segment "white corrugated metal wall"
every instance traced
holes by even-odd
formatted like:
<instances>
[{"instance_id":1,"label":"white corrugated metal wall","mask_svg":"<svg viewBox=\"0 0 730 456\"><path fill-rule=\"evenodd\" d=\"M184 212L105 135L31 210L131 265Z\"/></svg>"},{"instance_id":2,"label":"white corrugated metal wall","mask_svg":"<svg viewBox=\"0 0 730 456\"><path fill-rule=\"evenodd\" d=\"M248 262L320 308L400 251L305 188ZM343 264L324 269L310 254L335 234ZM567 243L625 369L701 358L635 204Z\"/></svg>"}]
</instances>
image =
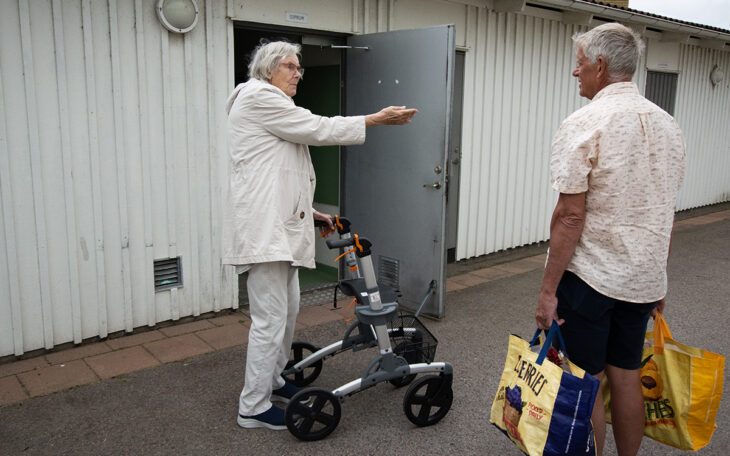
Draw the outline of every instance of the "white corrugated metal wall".
<instances>
[{"instance_id":1,"label":"white corrugated metal wall","mask_svg":"<svg viewBox=\"0 0 730 456\"><path fill-rule=\"evenodd\" d=\"M224 103L232 82L230 25L224 1L200 1L201 14L199 26L185 36L166 32L155 17L154 3L144 0L111 0L39 1L4 1L0 7L0 130L0 356L24 352L119 331L235 306L233 281L220 265L219 213L223 166L218 158L225 152ZM153 259L182 256L184 287L154 293Z\"/></svg>"},{"instance_id":2,"label":"white corrugated metal wall","mask_svg":"<svg viewBox=\"0 0 730 456\"><path fill-rule=\"evenodd\" d=\"M564 118L588 101L579 97L576 80L570 75L575 61L571 38L574 33L589 28L561 23L561 14L528 8L526 13L498 13L486 8L469 7L464 102L462 143L463 148L457 245L457 259L468 258L549 239L549 220L557 195L550 189L548 163L552 136ZM713 89L708 76L714 64L730 70L730 52L686 44L681 47L678 83L676 117L685 134L688 154L687 176L678 203L679 210L730 200L730 95L728 79ZM644 93L646 79L646 54L644 54L635 77L639 90ZM661 33L645 30L646 35L660 39Z\"/></svg>"},{"instance_id":3,"label":"white corrugated metal wall","mask_svg":"<svg viewBox=\"0 0 730 456\"><path fill-rule=\"evenodd\" d=\"M581 105L576 83L570 76L574 56L570 37L579 28L558 21L512 13L496 13L485 8L470 8L469 40L471 47L466 56L466 78L463 120L463 157L462 161L457 259L467 258L545 239L549 235L548 225L554 200L549 184L548 165L551 138L560 121Z\"/></svg>"},{"instance_id":4,"label":"white corrugated metal wall","mask_svg":"<svg viewBox=\"0 0 730 456\"><path fill-rule=\"evenodd\" d=\"M0 357L82 340L159 322L237 306L234 268L220 266L220 217L227 163L224 105L234 83L233 19L287 25L285 12L302 8L317 10L307 25L314 29L353 33L388 30L395 0L353 0L333 9L330 0L246 2L239 0L198 0L201 15L196 29L184 35L165 32L155 16L155 2L144 0L11 0L0 2L0 273ZM182 256L183 287L154 293L153 259Z\"/></svg>"},{"instance_id":5,"label":"white corrugated metal wall","mask_svg":"<svg viewBox=\"0 0 730 456\"><path fill-rule=\"evenodd\" d=\"M686 209L730 200L730 52L704 48L685 44L680 48L680 73L678 78L677 101L675 117L683 130L687 146L687 165L685 181L678 202L678 209ZM709 75L716 63L725 70L725 79L713 88Z\"/></svg>"}]
</instances>

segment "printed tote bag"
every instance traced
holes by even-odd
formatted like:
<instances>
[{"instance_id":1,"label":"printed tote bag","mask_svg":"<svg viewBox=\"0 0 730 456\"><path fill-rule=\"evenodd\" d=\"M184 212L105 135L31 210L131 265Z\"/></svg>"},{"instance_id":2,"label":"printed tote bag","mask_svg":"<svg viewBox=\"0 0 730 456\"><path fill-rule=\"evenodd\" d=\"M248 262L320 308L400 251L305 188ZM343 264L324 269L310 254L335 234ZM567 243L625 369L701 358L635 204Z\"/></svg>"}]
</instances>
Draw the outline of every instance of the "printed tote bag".
<instances>
[{"instance_id":1,"label":"printed tote bag","mask_svg":"<svg viewBox=\"0 0 730 456\"><path fill-rule=\"evenodd\" d=\"M529 455L595 455L595 443L590 419L599 384L598 380L571 363L568 358L558 324L554 321L541 347L539 341L540 329L536 332L531 343L515 335L510 335L507 355L501 379L492 404L490 422L506 434L520 450ZM551 347L554 337L558 339L562 354ZM532 349L540 348L538 354Z\"/></svg>"}]
</instances>

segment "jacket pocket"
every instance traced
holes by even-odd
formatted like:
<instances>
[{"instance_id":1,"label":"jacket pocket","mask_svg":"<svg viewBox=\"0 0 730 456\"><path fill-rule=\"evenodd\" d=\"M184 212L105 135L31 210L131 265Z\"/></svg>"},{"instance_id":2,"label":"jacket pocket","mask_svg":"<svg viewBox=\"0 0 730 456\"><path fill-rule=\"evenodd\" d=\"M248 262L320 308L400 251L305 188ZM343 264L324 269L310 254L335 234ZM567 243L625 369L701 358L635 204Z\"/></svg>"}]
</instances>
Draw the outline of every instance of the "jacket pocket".
<instances>
[{"instance_id":1,"label":"jacket pocket","mask_svg":"<svg viewBox=\"0 0 730 456\"><path fill-rule=\"evenodd\" d=\"M300 193L297 201L296 208L293 214L290 214L288 218L284 222L285 227L289 229L296 228L304 225L306 220L310 219L311 215L310 213L311 209L307 207L306 200L304 194Z\"/></svg>"},{"instance_id":2,"label":"jacket pocket","mask_svg":"<svg viewBox=\"0 0 730 456\"><path fill-rule=\"evenodd\" d=\"M306 193L301 193L296 212L289 217L284 223L284 228L292 257L293 265L305 265L312 261L314 257L314 247L313 243L314 237L314 232L311 209L311 204L307 203Z\"/></svg>"}]
</instances>

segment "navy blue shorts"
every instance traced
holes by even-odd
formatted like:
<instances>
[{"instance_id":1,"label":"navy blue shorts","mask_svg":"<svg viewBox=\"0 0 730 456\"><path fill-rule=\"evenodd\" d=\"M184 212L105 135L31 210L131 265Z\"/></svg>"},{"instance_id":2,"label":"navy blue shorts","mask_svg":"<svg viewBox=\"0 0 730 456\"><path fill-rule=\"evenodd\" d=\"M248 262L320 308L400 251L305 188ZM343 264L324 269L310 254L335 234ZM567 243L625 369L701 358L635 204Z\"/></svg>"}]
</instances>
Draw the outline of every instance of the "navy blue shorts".
<instances>
[{"instance_id":1,"label":"navy blue shorts","mask_svg":"<svg viewBox=\"0 0 730 456\"><path fill-rule=\"evenodd\" d=\"M560 328L565 341L569 359L590 374L595 374L604 371L606 364L624 369L632 370L640 368L647 325L651 312L656 307L656 302L641 304L622 301L605 296L592 288L571 271L565 271L556 293L558 304L557 311L559 318L566 320Z\"/></svg>"}]
</instances>

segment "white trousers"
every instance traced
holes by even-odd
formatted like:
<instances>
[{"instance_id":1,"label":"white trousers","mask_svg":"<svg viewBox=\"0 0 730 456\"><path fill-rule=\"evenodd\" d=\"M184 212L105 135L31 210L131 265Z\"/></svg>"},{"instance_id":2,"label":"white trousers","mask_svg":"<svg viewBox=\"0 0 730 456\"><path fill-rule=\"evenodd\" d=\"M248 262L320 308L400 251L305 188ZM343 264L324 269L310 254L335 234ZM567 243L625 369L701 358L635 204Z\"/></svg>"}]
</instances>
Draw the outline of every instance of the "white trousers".
<instances>
[{"instance_id":1,"label":"white trousers","mask_svg":"<svg viewBox=\"0 0 730 456\"><path fill-rule=\"evenodd\" d=\"M247 281L250 315L252 320L248 343L244 387L239 398L239 414L246 416L253 416L267 411L272 405L270 398L272 390L282 387L285 383L281 375L288 361L297 317L299 310L300 294L297 268L291 267L289 262L270 262L250 265Z\"/></svg>"}]
</instances>

